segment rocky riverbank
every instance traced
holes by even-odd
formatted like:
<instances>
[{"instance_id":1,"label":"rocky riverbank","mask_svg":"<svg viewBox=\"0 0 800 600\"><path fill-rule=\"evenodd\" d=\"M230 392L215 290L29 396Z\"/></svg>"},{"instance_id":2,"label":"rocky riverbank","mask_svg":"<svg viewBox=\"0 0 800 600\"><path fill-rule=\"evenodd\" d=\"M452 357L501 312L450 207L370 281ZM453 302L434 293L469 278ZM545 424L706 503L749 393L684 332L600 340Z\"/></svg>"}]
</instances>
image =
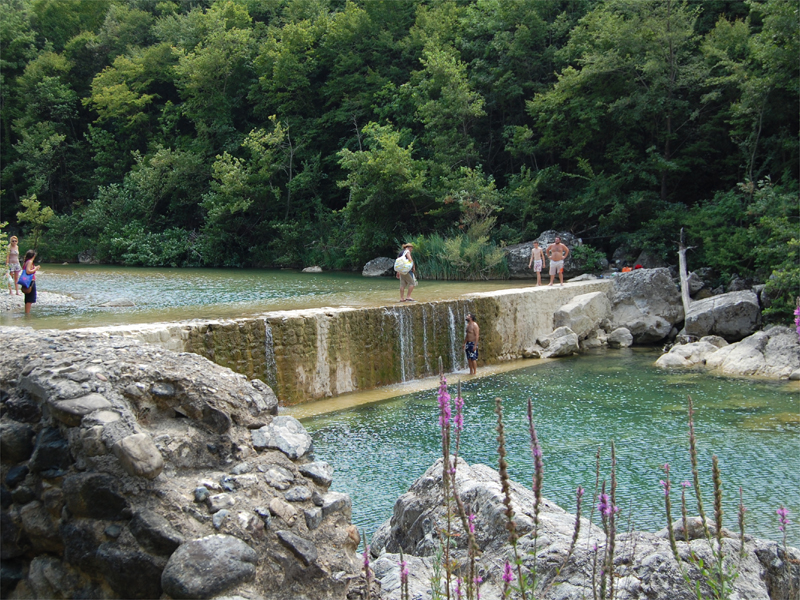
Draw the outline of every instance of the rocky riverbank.
<instances>
[{"instance_id":1,"label":"rocky riverbank","mask_svg":"<svg viewBox=\"0 0 800 600\"><path fill-rule=\"evenodd\" d=\"M24 312L24 295L8 294L7 289L0 291L0 312ZM75 299L69 296L55 293L37 290L37 304L42 305L61 305L75 302Z\"/></svg>"},{"instance_id":2,"label":"rocky riverbank","mask_svg":"<svg viewBox=\"0 0 800 600\"><path fill-rule=\"evenodd\" d=\"M0 436L2 520L2 597L7 598L189 598L296 599L356 598L362 582L356 551L360 536L351 522L351 504L348 495L329 491L333 470L327 463L314 461L311 438L296 419L276 416L277 400L269 387L193 354L172 352L127 338L72 332L40 331L0 328Z\"/></svg>"},{"instance_id":3,"label":"rocky riverbank","mask_svg":"<svg viewBox=\"0 0 800 600\"><path fill-rule=\"evenodd\" d=\"M538 536L535 536L534 493L524 486L510 482L511 503L523 573L530 576L535 570L538 582L536 598L543 600L566 600L598 597L603 556L610 541L601 529L582 517L572 553L576 517L543 498L539 515ZM400 554L402 550L410 571L409 588L411 598L429 598L436 551L443 544L442 533L448 530L442 488L442 462L440 458L396 503L392 517L379 528L372 540L373 569L381 587L381 599L398 600L400 596ZM708 569L715 561L698 519L689 519L688 535L684 537L681 522L675 524L680 566L674 557L666 528L659 533L621 532L614 539L614 596L620 600L695 600L694 585L699 582L703 597L714 598L704 578L690 560L691 553L703 560ZM464 505L475 514L473 524L480 555L476 565L481 580L480 597L485 600L500 600L503 596L503 572L506 561L515 562L509 542L499 473L484 465L469 465L459 458L456 473L457 487ZM744 554L740 555L740 535L722 528L722 542L726 568L738 573L731 587L731 597L752 600L797 600L800 589L800 550L745 535ZM450 557L456 565L457 576L464 577L468 566L467 551L468 537L456 515L452 524ZM584 502L585 515L592 502L587 492Z\"/></svg>"}]
</instances>

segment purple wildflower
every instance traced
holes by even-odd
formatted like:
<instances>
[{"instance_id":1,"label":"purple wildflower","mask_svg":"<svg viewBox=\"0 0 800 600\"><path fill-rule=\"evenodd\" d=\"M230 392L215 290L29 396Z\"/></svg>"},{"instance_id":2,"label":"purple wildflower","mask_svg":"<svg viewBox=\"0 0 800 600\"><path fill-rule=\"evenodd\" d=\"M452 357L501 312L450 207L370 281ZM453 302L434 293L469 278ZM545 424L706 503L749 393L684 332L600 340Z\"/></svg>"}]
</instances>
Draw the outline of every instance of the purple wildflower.
<instances>
[{"instance_id":1,"label":"purple wildflower","mask_svg":"<svg viewBox=\"0 0 800 600\"><path fill-rule=\"evenodd\" d=\"M615 506L611 503L609 495L605 493L601 493L599 497L598 509L602 516L608 517L615 513L619 513L619 508Z\"/></svg>"},{"instance_id":2,"label":"purple wildflower","mask_svg":"<svg viewBox=\"0 0 800 600\"><path fill-rule=\"evenodd\" d=\"M664 490L664 494L665 496L669 496L670 490L670 484L669 482L664 480L660 480L660 484Z\"/></svg>"},{"instance_id":3,"label":"purple wildflower","mask_svg":"<svg viewBox=\"0 0 800 600\"><path fill-rule=\"evenodd\" d=\"M440 425L442 429L446 428L450 423L452 414L450 405L451 397L447 390L447 385L446 378L442 375L438 398L440 410Z\"/></svg>"},{"instance_id":4,"label":"purple wildflower","mask_svg":"<svg viewBox=\"0 0 800 600\"><path fill-rule=\"evenodd\" d=\"M691 483L687 480L684 480L681 484L682 487L685 488L691 487Z\"/></svg>"},{"instance_id":5,"label":"purple wildflower","mask_svg":"<svg viewBox=\"0 0 800 600\"><path fill-rule=\"evenodd\" d=\"M471 534L475 534L475 525L476 515L474 514L470 514L468 518L469 522L469 530Z\"/></svg>"},{"instance_id":6,"label":"purple wildflower","mask_svg":"<svg viewBox=\"0 0 800 600\"><path fill-rule=\"evenodd\" d=\"M577 498L582 498L584 494L585 490L580 486L579 485L576 491Z\"/></svg>"},{"instance_id":7,"label":"purple wildflower","mask_svg":"<svg viewBox=\"0 0 800 600\"><path fill-rule=\"evenodd\" d=\"M402 583L408 583L409 571L407 564L408 563L404 560L400 562L400 575Z\"/></svg>"},{"instance_id":8,"label":"purple wildflower","mask_svg":"<svg viewBox=\"0 0 800 600\"><path fill-rule=\"evenodd\" d=\"M785 533L785 527L792 523L788 518L789 510L782 506L775 511L779 518L779 530Z\"/></svg>"},{"instance_id":9,"label":"purple wildflower","mask_svg":"<svg viewBox=\"0 0 800 600\"><path fill-rule=\"evenodd\" d=\"M510 563L506 560L504 571L502 578L505 583L509 584L514 581L514 576L512 567Z\"/></svg>"},{"instance_id":10,"label":"purple wildflower","mask_svg":"<svg viewBox=\"0 0 800 600\"><path fill-rule=\"evenodd\" d=\"M462 581L460 577L456 579L455 596L457 600L462 600L463 596L462 595L461 585Z\"/></svg>"},{"instance_id":11,"label":"purple wildflower","mask_svg":"<svg viewBox=\"0 0 800 600\"><path fill-rule=\"evenodd\" d=\"M464 418L463 415L464 402L463 398L459 395L456 396L455 403L456 415L454 419L454 424L457 431L462 431L463 429Z\"/></svg>"},{"instance_id":12,"label":"purple wildflower","mask_svg":"<svg viewBox=\"0 0 800 600\"><path fill-rule=\"evenodd\" d=\"M365 544L365 549L363 553L363 565L366 572L369 572L370 565L369 556L369 546Z\"/></svg>"}]
</instances>

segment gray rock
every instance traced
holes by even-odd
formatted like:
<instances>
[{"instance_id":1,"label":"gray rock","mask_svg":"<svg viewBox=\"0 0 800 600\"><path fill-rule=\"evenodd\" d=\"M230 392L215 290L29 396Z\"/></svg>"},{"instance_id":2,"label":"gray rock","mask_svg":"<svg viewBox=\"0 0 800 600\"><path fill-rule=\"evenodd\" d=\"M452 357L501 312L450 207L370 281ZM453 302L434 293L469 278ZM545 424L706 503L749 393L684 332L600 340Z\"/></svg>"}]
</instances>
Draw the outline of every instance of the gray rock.
<instances>
[{"instance_id":1,"label":"gray rock","mask_svg":"<svg viewBox=\"0 0 800 600\"><path fill-rule=\"evenodd\" d=\"M282 491L288 489L294 480L293 474L286 468L279 466L275 466L268 468L264 475L266 482L271 486Z\"/></svg>"},{"instance_id":2,"label":"gray rock","mask_svg":"<svg viewBox=\"0 0 800 600\"><path fill-rule=\"evenodd\" d=\"M559 327L546 337L540 338L539 343L546 349L541 355L546 358L551 358L567 356L571 355L579 350L579 338L572 330L567 327Z\"/></svg>"},{"instance_id":3,"label":"gray rock","mask_svg":"<svg viewBox=\"0 0 800 600\"><path fill-rule=\"evenodd\" d=\"M233 507L236 503L236 498L227 492L210 496L208 499L209 512L215 513L221 510Z\"/></svg>"},{"instance_id":4,"label":"gray rock","mask_svg":"<svg viewBox=\"0 0 800 600\"><path fill-rule=\"evenodd\" d=\"M200 486L194 489L194 494L195 502L205 502L209 498L210 494L209 490L205 486Z\"/></svg>"},{"instance_id":5,"label":"gray rock","mask_svg":"<svg viewBox=\"0 0 800 600\"><path fill-rule=\"evenodd\" d=\"M63 490L67 508L73 516L113 520L131 518L128 501L119 489L118 481L115 477L100 473L77 473L65 477L63 484Z\"/></svg>"},{"instance_id":6,"label":"gray rock","mask_svg":"<svg viewBox=\"0 0 800 600\"><path fill-rule=\"evenodd\" d=\"M36 553L48 552L55 553L63 552L63 546L59 533L58 526L43 504L39 500L34 500L20 508L19 513L23 530Z\"/></svg>"},{"instance_id":7,"label":"gray rock","mask_svg":"<svg viewBox=\"0 0 800 600\"><path fill-rule=\"evenodd\" d=\"M724 294L703 300L693 302L686 317L684 328L686 334L695 336L718 335L729 341L737 341L752 334L761 324L761 311L756 294L749 290Z\"/></svg>"},{"instance_id":8,"label":"gray rock","mask_svg":"<svg viewBox=\"0 0 800 600\"><path fill-rule=\"evenodd\" d=\"M304 273L322 273L323 269L321 267L314 265L316 266L305 267L307 268L302 269L303 274Z\"/></svg>"},{"instance_id":9,"label":"gray rock","mask_svg":"<svg viewBox=\"0 0 800 600\"><path fill-rule=\"evenodd\" d=\"M662 340L667 337L673 326L684 319L683 308L679 290L671 278L669 270L665 268L656 269L639 269L626 273L622 273L614 279L614 288L611 294L612 315L609 326L612 330L621 327L627 328L633 336L634 342L638 344L651 344Z\"/></svg>"},{"instance_id":10,"label":"gray rock","mask_svg":"<svg viewBox=\"0 0 800 600\"><path fill-rule=\"evenodd\" d=\"M161 583L164 591L172 597L178 599L210 598L244 582L251 581L255 576L258 557L255 551L243 541L228 535L213 535L185 543L176 550L170 558L161 576Z\"/></svg>"},{"instance_id":11,"label":"gray rock","mask_svg":"<svg viewBox=\"0 0 800 600\"><path fill-rule=\"evenodd\" d=\"M5 481L6 484L11 490L23 482L29 472L27 465L18 465L9 469Z\"/></svg>"},{"instance_id":12,"label":"gray rock","mask_svg":"<svg viewBox=\"0 0 800 600\"><path fill-rule=\"evenodd\" d=\"M132 300L125 298L116 298L100 304L99 307L135 307L136 305Z\"/></svg>"},{"instance_id":13,"label":"gray rock","mask_svg":"<svg viewBox=\"0 0 800 600\"><path fill-rule=\"evenodd\" d=\"M270 424L252 432L252 444L255 449L262 449L267 448L280 450L294 461L312 451L313 445L312 438L298 420L290 416L279 416L274 418Z\"/></svg>"},{"instance_id":14,"label":"gray rock","mask_svg":"<svg viewBox=\"0 0 800 600\"><path fill-rule=\"evenodd\" d=\"M571 301L559 308L553 315L554 328L567 327L573 331L580 339L585 339L591 332L595 330L602 321L611 315L611 305L605 293L601 292L593 292L574 297Z\"/></svg>"},{"instance_id":15,"label":"gray rock","mask_svg":"<svg viewBox=\"0 0 800 600\"><path fill-rule=\"evenodd\" d=\"M111 408L112 404L102 395L97 393L93 393L74 399L50 402L51 411L54 417L71 427L79 426L84 416L96 411L104 409Z\"/></svg>"},{"instance_id":16,"label":"gray rock","mask_svg":"<svg viewBox=\"0 0 800 600\"><path fill-rule=\"evenodd\" d=\"M20 486L12 491L11 496L15 504L19 505L23 505L31 502L36 499L36 494L30 487L26 486Z\"/></svg>"},{"instance_id":17,"label":"gray rock","mask_svg":"<svg viewBox=\"0 0 800 600\"><path fill-rule=\"evenodd\" d=\"M607 337L607 342L610 347L615 348L622 348L632 346L634 338L630 331L627 328L621 327L613 330Z\"/></svg>"},{"instance_id":18,"label":"gray rock","mask_svg":"<svg viewBox=\"0 0 800 600\"><path fill-rule=\"evenodd\" d=\"M318 507L314 507L309 509L304 510L304 515L307 526L309 530L315 530L321 525L323 518L322 510Z\"/></svg>"},{"instance_id":19,"label":"gray rock","mask_svg":"<svg viewBox=\"0 0 800 600\"><path fill-rule=\"evenodd\" d=\"M33 443L34 431L29 425L12 421L5 421L0 424L0 458L4 464L14 464L28 460L31 456L34 447Z\"/></svg>"},{"instance_id":20,"label":"gray rock","mask_svg":"<svg viewBox=\"0 0 800 600\"><path fill-rule=\"evenodd\" d=\"M155 554L169 555L177 549L184 541L183 536L173 528L167 519L151 510L140 510L134 516L130 524L130 531L144 549Z\"/></svg>"},{"instance_id":21,"label":"gray rock","mask_svg":"<svg viewBox=\"0 0 800 600\"><path fill-rule=\"evenodd\" d=\"M166 561L163 557L154 557L135 548L126 546L115 542L109 542L101 545L97 550L96 559L100 573L119 597L142 599L159 598L162 593L162 587L161 580Z\"/></svg>"},{"instance_id":22,"label":"gray rock","mask_svg":"<svg viewBox=\"0 0 800 600\"><path fill-rule=\"evenodd\" d=\"M156 478L164 468L164 459L149 434L142 432L124 438L113 445L112 449L125 470L131 475L152 479Z\"/></svg>"},{"instance_id":23,"label":"gray rock","mask_svg":"<svg viewBox=\"0 0 800 600\"><path fill-rule=\"evenodd\" d=\"M774 327L766 331L760 331L736 343L722 347L716 352L706 357L706 368L717 370L725 375L758 376L776 379L787 378L800 368L800 342L795 331L786 327Z\"/></svg>"},{"instance_id":24,"label":"gray rock","mask_svg":"<svg viewBox=\"0 0 800 600\"><path fill-rule=\"evenodd\" d=\"M316 483L326 489L331 485L334 469L329 463L322 461L317 461L299 466L300 473L310 478Z\"/></svg>"},{"instance_id":25,"label":"gray rock","mask_svg":"<svg viewBox=\"0 0 800 600\"><path fill-rule=\"evenodd\" d=\"M99 566L96 559L96 552L102 542L102 524L90 519L74 519L62 523L59 528L60 537L64 546L64 561L89 573L96 573Z\"/></svg>"},{"instance_id":26,"label":"gray rock","mask_svg":"<svg viewBox=\"0 0 800 600\"><path fill-rule=\"evenodd\" d=\"M231 473L235 475L240 475L251 472L253 470L253 466L250 463L244 462L236 465L231 469Z\"/></svg>"},{"instance_id":27,"label":"gray rock","mask_svg":"<svg viewBox=\"0 0 800 600\"><path fill-rule=\"evenodd\" d=\"M380 257L369 261L364 266L362 272L362 276L367 277L394 276L394 266L395 260L387 257Z\"/></svg>"},{"instance_id":28,"label":"gray rock","mask_svg":"<svg viewBox=\"0 0 800 600\"><path fill-rule=\"evenodd\" d=\"M96 251L93 249L88 249L82 251L77 254L77 259L80 264L100 264L99 260L96 256Z\"/></svg>"},{"instance_id":29,"label":"gray rock","mask_svg":"<svg viewBox=\"0 0 800 600\"><path fill-rule=\"evenodd\" d=\"M317 550L313 543L288 531L282 530L276 532L279 541L287 548L302 562L304 566L308 567L317 560L318 556Z\"/></svg>"},{"instance_id":30,"label":"gray rock","mask_svg":"<svg viewBox=\"0 0 800 600\"><path fill-rule=\"evenodd\" d=\"M304 486L297 486L290 489L284 494L285 499L289 502L303 502L307 501L311 499L311 492L308 487Z\"/></svg>"},{"instance_id":31,"label":"gray rock","mask_svg":"<svg viewBox=\"0 0 800 600\"><path fill-rule=\"evenodd\" d=\"M344 493L336 492L328 492L322 496L323 501L322 508L323 517L327 517L334 514L342 514L346 519L350 520L352 509L352 504L350 496Z\"/></svg>"},{"instance_id":32,"label":"gray rock","mask_svg":"<svg viewBox=\"0 0 800 600\"><path fill-rule=\"evenodd\" d=\"M154 396L161 398L170 398L176 395L176 391L174 385L167 382L161 381L157 381L152 384L150 388L150 393Z\"/></svg>"},{"instance_id":33,"label":"gray rock","mask_svg":"<svg viewBox=\"0 0 800 600\"><path fill-rule=\"evenodd\" d=\"M40 406L34 399L27 397L12 397L7 400L4 405L6 415L11 419L18 422L29 423L35 423L39 421L42 415Z\"/></svg>"},{"instance_id":34,"label":"gray rock","mask_svg":"<svg viewBox=\"0 0 800 600\"><path fill-rule=\"evenodd\" d=\"M29 463L30 470L34 473L38 473L53 469L64 469L68 467L72 464L72 458L68 444L58 428L44 428L38 435L33 455Z\"/></svg>"},{"instance_id":35,"label":"gray rock","mask_svg":"<svg viewBox=\"0 0 800 600\"><path fill-rule=\"evenodd\" d=\"M223 509L213 514L212 523L215 529L219 530L227 517L231 513L227 509Z\"/></svg>"}]
</instances>

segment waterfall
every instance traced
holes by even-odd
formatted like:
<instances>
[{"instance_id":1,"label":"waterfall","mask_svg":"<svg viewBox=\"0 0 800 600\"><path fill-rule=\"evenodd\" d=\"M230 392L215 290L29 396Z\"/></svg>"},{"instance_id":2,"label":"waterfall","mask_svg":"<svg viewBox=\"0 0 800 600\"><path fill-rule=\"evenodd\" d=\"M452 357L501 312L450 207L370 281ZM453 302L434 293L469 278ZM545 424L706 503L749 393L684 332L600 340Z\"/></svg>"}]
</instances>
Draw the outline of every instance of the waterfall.
<instances>
[{"instance_id":1,"label":"waterfall","mask_svg":"<svg viewBox=\"0 0 800 600\"><path fill-rule=\"evenodd\" d=\"M265 318L265 368L267 384L274 389L277 389L277 365L275 357L272 329L268 321Z\"/></svg>"},{"instance_id":2,"label":"waterfall","mask_svg":"<svg viewBox=\"0 0 800 600\"><path fill-rule=\"evenodd\" d=\"M457 351L457 347L460 351L460 349L456 332L456 321L454 312L452 306L448 306L449 320L449 325L450 341L449 345L451 361L451 371L456 372L461 367L460 362L458 357L461 353Z\"/></svg>"},{"instance_id":3,"label":"waterfall","mask_svg":"<svg viewBox=\"0 0 800 600\"><path fill-rule=\"evenodd\" d=\"M427 313L426 306L423 304L421 308L422 312L423 340L424 360L425 374L430 374L432 371L429 358L428 347L427 324Z\"/></svg>"}]
</instances>

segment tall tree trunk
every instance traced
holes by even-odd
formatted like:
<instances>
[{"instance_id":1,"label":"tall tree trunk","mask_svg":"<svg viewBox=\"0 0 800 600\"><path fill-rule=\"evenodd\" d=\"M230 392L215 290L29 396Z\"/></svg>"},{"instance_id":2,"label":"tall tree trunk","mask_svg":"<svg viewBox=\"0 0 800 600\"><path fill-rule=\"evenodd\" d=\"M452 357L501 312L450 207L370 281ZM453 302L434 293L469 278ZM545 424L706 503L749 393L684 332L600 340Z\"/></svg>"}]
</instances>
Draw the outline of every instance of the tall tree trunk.
<instances>
[{"instance_id":1,"label":"tall tree trunk","mask_svg":"<svg viewBox=\"0 0 800 600\"><path fill-rule=\"evenodd\" d=\"M686 252L684 228L681 228L679 251L679 268L681 295L682 302L684 310L684 318L688 315L691 302L689 291L688 277L686 263Z\"/></svg>"}]
</instances>

